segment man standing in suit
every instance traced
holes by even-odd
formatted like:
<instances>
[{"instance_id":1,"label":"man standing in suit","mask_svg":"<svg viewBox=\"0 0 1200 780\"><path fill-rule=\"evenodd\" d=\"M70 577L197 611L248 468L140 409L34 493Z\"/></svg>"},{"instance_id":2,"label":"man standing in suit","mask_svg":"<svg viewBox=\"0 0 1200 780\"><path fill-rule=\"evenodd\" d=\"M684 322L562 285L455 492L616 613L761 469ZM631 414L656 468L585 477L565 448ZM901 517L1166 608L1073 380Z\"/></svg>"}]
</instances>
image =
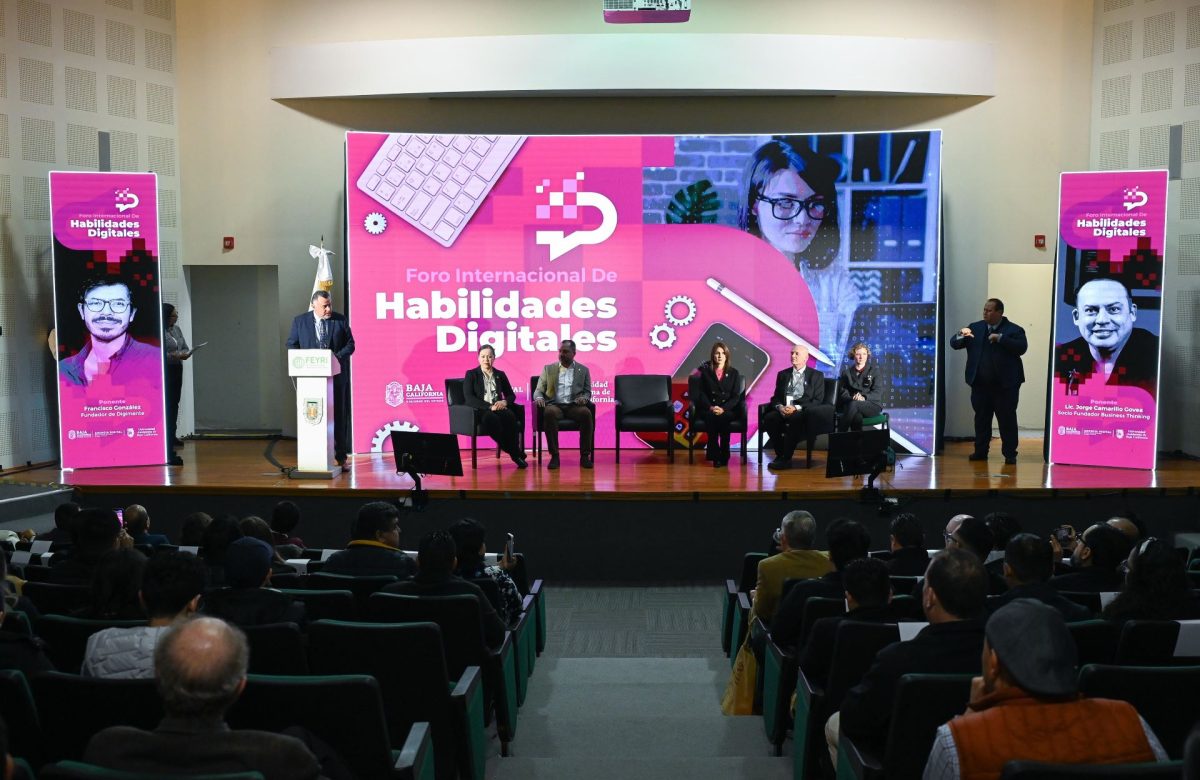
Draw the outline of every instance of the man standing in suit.
<instances>
[{"instance_id":1,"label":"man standing in suit","mask_svg":"<svg viewBox=\"0 0 1200 780\"><path fill-rule=\"evenodd\" d=\"M777 456L768 465L769 469L782 470L791 468L792 457L798 443L805 434L806 422L814 413L816 407L824 403L825 384L823 375L814 368L807 367L809 352L805 346L795 344L791 351L791 366L777 373L774 395L770 401L775 408L764 416L764 428L769 435Z\"/></svg>"},{"instance_id":2,"label":"man standing in suit","mask_svg":"<svg viewBox=\"0 0 1200 780\"><path fill-rule=\"evenodd\" d=\"M558 362L545 366L538 381L533 400L537 406L544 409L544 422L548 449L551 456L547 468L552 470L559 468L558 434L558 423L564 417L579 424L580 434L581 468L593 469L593 448L594 420L588 404L591 398L591 384L590 373L587 367L574 361L577 346L573 340L568 339L561 342Z\"/></svg>"},{"instance_id":3,"label":"man standing in suit","mask_svg":"<svg viewBox=\"0 0 1200 780\"><path fill-rule=\"evenodd\" d=\"M1018 439L1016 414L1020 385L1025 381L1021 356L1028 350L1024 329L1003 317L1004 305L999 299L989 298L983 307L983 319L961 329L950 341L952 349L968 349L965 379L972 389L971 400L975 415L975 438L974 451L968 458L973 461L986 461L990 444L993 416L997 419L1006 464L1016 464Z\"/></svg>"},{"instance_id":4,"label":"man standing in suit","mask_svg":"<svg viewBox=\"0 0 1200 780\"><path fill-rule=\"evenodd\" d=\"M341 371L334 379L334 423L335 457L337 464L344 469L349 451L349 420L350 358L355 349L355 342L344 314L333 313L330 294L322 289L313 293L311 300L311 311L296 316L293 320L286 346L290 349L328 349L334 352L339 362Z\"/></svg>"}]
</instances>

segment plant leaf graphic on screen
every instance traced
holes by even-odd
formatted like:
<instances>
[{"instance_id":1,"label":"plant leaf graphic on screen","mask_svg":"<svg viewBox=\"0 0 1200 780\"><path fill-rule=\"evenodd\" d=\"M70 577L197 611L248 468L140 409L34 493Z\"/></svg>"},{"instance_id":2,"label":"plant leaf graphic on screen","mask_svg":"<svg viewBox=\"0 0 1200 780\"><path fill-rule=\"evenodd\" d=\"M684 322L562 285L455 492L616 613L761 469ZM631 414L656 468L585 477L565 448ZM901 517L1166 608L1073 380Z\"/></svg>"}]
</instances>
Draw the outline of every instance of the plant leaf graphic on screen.
<instances>
[{"instance_id":1,"label":"plant leaf graphic on screen","mask_svg":"<svg viewBox=\"0 0 1200 780\"><path fill-rule=\"evenodd\" d=\"M551 190L549 180L544 180L536 188L536 193L548 195L548 203L537 204L535 217L539 220L551 220L556 216L566 219L578 219L580 207L598 208L601 216L601 224L593 229L582 229L568 232L563 230L537 230L536 235L536 244L549 246L549 260L553 261L579 246L587 244L600 244L612 236L617 226L617 214L615 206L609 198L599 193L580 189L579 185L586 175L582 171L576 173L575 179L562 179L562 190Z\"/></svg>"}]
</instances>

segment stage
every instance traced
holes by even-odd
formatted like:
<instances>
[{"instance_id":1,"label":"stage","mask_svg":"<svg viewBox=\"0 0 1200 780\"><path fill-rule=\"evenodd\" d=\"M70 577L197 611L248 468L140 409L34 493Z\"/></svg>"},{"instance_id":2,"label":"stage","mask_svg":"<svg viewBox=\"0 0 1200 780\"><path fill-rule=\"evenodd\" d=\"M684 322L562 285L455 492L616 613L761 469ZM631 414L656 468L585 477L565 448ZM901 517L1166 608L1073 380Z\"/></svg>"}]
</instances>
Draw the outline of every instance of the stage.
<instances>
[{"instance_id":1,"label":"stage","mask_svg":"<svg viewBox=\"0 0 1200 780\"><path fill-rule=\"evenodd\" d=\"M405 512L402 545L413 550L421 533L468 515L488 524L493 548L504 531L512 531L540 577L563 580L664 581L714 581L732 575L742 552L765 547L782 514L794 508L810 509L821 526L844 515L865 522L877 547L886 547L889 514L911 510L924 521L929 546L940 546L940 529L951 514L1004 510L1015 514L1029 530L1044 533L1063 521L1082 527L1123 511L1135 510L1157 536L1197 529L1200 461L1162 458L1155 472L1044 464L1039 439L1023 439L1017 465L1005 466L997 448L989 462L969 462L970 443L950 443L939 457L898 455L895 468L876 479L883 497L863 494L864 477L825 478L826 452L814 451L812 467L772 473L751 451L745 464L735 455L728 468L714 470L698 450L695 464L688 465L686 450L677 450L673 465L662 451L623 449L619 465L612 450L598 450L594 470L580 469L577 450L562 450L562 469L550 471L531 457L525 471L491 449L480 449L478 469L470 469L470 450L463 450L464 477L425 477L430 503L424 512ZM332 480L290 480L263 456L269 442L258 440L189 441L180 451L186 465L66 471L47 467L9 475L4 482L74 486L82 503L102 506L147 505L156 529L174 536L188 511L268 516L275 502L287 498L300 504L304 516L298 533L311 546L343 546L356 510L364 501L404 499L413 485L410 477L396 474L391 452L354 455L349 471ZM273 456L286 466L294 463L295 442L283 440L274 447Z\"/></svg>"}]
</instances>

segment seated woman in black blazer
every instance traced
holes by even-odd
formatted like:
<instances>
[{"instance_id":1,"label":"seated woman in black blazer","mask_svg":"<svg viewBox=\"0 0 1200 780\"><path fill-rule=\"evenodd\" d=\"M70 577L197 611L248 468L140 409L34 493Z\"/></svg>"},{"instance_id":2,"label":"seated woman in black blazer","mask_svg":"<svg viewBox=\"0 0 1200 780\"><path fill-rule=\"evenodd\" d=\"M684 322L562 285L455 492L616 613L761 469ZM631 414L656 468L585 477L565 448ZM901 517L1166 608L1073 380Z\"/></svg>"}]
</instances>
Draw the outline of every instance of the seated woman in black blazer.
<instances>
[{"instance_id":1,"label":"seated woman in black blazer","mask_svg":"<svg viewBox=\"0 0 1200 780\"><path fill-rule=\"evenodd\" d=\"M878 365L871 360L870 348L866 343L860 342L853 346L849 355L853 363L843 368L839 379L837 404L840 415L838 431L862 430L864 418L877 416L882 413L882 377Z\"/></svg>"},{"instance_id":2,"label":"seated woman in black blazer","mask_svg":"<svg viewBox=\"0 0 1200 780\"><path fill-rule=\"evenodd\" d=\"M507 377L503 371L494 368L495 352L492 346L485 345L478 352L479 367L468 370L464 378L463 389L466 404L483 412L481 422L483 430L494 439L503 451L509 455L519 468L524 469L527 465L524 451L520 449L516 416L507 406L515 402L515 394Z\"/></svg>"},{"instance_id":3,"label":"seated woman in black blazer","mask_svg":"<svg viewBox=\"0 0 1200 780\"><path fill-rule=\"evenodd\" d=\"M710 361L703 363L697 370L700 380L698 398L694 399L698 411L705 423L708 434L706 457L712 461L715 469L727 466L730 455L730 424L741 417L745 402L744 390L738 393L740 373L729 364L729 348L722 342L716 341L710 350Z\"/></svg>"}]
</instances>

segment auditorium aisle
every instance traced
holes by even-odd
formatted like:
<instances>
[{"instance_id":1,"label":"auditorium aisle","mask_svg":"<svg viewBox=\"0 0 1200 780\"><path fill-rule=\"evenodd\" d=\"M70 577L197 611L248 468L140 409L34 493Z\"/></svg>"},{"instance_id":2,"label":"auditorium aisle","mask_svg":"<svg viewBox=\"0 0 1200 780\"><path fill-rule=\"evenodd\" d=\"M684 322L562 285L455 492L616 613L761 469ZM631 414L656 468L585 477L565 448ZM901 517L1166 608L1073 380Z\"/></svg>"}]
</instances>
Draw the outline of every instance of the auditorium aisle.
<instances>
[{"instance_id":1,"label":"auditorium aisle","mask_svg":"<svg viewBox=\"0 0 1200 780\"><path fill-rule=\"evenodd\" d=\"M604 587L570 588L547 586L548 628L547 648L537 663L526 703L521 709L511 758L489 758L487 776L498 780L537 779L608 780L618 777L631 780L685 777L689 780L744 778L780 779L790 777L791 757L771 757L760 717L728 718L720 714L719 703L729 672L729 663L720 650L719 622L722 593L718 587Z\"/></svg>"}]
</instances>

